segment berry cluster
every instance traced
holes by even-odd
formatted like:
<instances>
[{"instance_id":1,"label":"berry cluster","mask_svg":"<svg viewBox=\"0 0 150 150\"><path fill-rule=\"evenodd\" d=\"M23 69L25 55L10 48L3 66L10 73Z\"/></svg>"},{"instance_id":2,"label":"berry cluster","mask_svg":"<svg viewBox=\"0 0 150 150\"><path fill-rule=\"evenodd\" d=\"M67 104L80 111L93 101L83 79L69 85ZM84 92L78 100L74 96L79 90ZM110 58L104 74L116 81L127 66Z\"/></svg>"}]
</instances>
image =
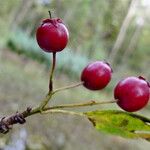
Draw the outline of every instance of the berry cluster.
<instances>
[{"instance_id":1,"label":"berry cluster","mask_svg":"<svg viewBox=\"0 0 150 150\"><path fill-rule=\"evenodd\" d=\"M145 106L148 102L150 95L150 84L144 78L140 76L141 77L128 77L120 81L116 86L114 90L114 98L116 99L117 103L120 107L126 111L132 112L135 111L139 110ZM52 53L56 53L62 51L66 46L68 42L69 37L69 33L67 28L64 24L62 20L57 18L53 19L52 18L44 20L43 20L42 24L38 27L36 35L36 37L39 47L46 52ZM106 87L110 81L112 76L112 70L109 64L109 63L102 61L95 61L86 66L83 70L81 76L81 81L83 82L83 86L90 90L100 90Z\"/></svg>"}]
</instances>

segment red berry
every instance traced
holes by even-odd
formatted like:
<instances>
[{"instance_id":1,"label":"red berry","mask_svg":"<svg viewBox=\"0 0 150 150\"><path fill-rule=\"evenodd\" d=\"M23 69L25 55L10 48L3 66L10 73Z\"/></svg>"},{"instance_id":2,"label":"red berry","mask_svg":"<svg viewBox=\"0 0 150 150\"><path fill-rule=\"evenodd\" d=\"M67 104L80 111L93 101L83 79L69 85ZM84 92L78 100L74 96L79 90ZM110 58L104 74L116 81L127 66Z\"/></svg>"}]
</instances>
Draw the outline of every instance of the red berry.
<instances>
[{"instance_id":1,"label":"red berry","mask_svg":"<svg viewBox=\"0 0 150 150\"><path fill-rule=\"evenodd\" d=\"M105 62L101 61L96 61L92 63L90 63L90 64L86 66L82 72L81 77L81 81L83 81L83 85L88 89L93 90L98 90L102 89L107 86L107 85L111 79L112 70L109 64Z\"/></svg>"},{"instance_id":2,"label":"red berry","mask_svg":"<svg viewBox=\"0 0 150 150\"><path fill-rule=\"evenodd\" d=\"M120 81L115 88L114 93L114 98L118 100L117 103L120 107L126 111L131 112L133 112L141 109L148 103L149 97L150 88L148 82L142 77L128 77L123 80Z\"/></svg>"},{"instance_id":3,"label":"red berry","mask_svg":"<svg viewBox=\"0 0 150 150\"><path fill-rule=\"evenodd\" d=\"M46 52L58 52L63 50L66 46L69 38L69 34L68 30L64 24L63 23L61 19L45 19L47 20L43 20L42 24L38 27L36 34L36 37L38 44L42 50L43 49Z\"/></svg>"}]
</instances>

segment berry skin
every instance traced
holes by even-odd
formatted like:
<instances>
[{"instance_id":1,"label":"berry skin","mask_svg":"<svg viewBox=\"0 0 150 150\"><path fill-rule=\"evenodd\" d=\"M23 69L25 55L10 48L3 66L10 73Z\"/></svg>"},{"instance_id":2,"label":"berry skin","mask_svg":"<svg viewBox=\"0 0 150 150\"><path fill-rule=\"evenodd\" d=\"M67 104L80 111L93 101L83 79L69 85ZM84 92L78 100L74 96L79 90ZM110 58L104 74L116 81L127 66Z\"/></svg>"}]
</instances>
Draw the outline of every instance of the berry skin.
<instances>
[{"instance_id":1,"label":"berry skin","mask_svg":"<svg viewBox=\"0 0 150 150\"><path fill-rule=\"evenodd\" d=\"M82 72L81 77L81 81L83 81L83 83L84 87L85 87L90 90L99 90L105 88L110 81L111 79L112 70L109 64L105 62L101 61L96 61L92 63L91 63L85 67L83 71Z\"/></svg>"},{"instance_id":2,"label":"berry skin","mask_svg":"<svg viewBox=\"0 0 150 150\"><path fill-rule=\"evenodd\" d=\"M46 19L45 21L44 19L42 23L38 28L36 33L36 37L39 47L46 52L58 52L63 50L66 46L68 42L69 37L69 33L67 28L66 27L63 23L61 19Z\"/></svg>"},{"instance_id":3,"label":"berry skin","mask_svg":"<svg viewBox=\"0 0 150 150\"><path fill-rule=\"evenodd\" d=\"M126 111L131 112L137 111L143 108L148 102L150 95L149 96L150 88L149 84L143 77L139 76L141 77L128 77L123 80L120 81L116 86L114 90L114 98L118 100L117 103L122 109Z\"/></svg>"}]
</instances>

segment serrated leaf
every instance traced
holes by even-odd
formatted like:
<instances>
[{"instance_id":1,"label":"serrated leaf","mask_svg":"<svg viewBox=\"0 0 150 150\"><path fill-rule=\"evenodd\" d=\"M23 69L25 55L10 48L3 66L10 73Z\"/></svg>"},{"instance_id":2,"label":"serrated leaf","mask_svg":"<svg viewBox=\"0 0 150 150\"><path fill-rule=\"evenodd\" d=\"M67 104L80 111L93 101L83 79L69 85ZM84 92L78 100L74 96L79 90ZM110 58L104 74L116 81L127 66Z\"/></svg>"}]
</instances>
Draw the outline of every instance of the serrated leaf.
<instances>
[{"instance_id":1,"label":"serrated leaf","mask_svg":"<svg viewBox=\"0 0 150 150\"><path fill-rule=\"evenodd\" d=\"M112 134L117 135L128 138L143 138L147 140L150 140L150 119L147 118L139 115L122 111L111 110L101 111L100 111L96 110L98 111L86 112L85 114L88 118L93 124L97 130L108 133Z\"/></svg>"}]
</instances>

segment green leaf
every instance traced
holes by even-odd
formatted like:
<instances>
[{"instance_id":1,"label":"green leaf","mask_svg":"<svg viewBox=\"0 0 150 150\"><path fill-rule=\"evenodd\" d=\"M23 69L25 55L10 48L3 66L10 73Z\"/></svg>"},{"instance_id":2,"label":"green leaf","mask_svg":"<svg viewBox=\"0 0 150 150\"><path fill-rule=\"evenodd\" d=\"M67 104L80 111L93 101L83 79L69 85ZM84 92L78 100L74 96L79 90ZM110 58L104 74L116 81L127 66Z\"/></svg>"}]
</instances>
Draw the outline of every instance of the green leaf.
<instances>
[{"instance_id":1,"label":"green leaf","mask_svg":"<svg viewBox=\"0 0 150 150\"><path fill-rule=\"evenodd\" d=\"M122 111L111 110L101 111L96 110L98 111L86 112L85 114L88 118L93 124L98 131L100 131L112 134L117 135L128 138L143 138L150 141L150 119L147 118L139 115Z\"/></svg>"}]
</instances>

